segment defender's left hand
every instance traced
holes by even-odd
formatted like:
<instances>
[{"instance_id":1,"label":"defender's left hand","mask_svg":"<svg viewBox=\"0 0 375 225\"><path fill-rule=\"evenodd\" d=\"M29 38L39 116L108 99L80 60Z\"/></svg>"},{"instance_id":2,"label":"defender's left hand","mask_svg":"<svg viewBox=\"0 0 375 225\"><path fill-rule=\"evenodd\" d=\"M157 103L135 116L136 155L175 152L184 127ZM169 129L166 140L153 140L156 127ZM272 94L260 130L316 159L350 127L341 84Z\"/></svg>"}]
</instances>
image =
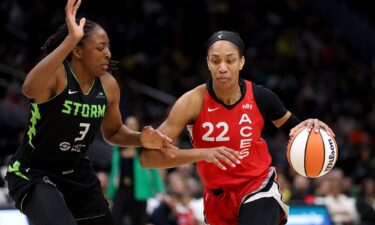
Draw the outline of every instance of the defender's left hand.
<instances>
[{"instance_id":1,"label":"defender's left hand","mask_svg":"<svg viewBox=\"0 0 375 225\"><path fill-rule=\"evenodd\" d=\"M145 126L141 132L140 137L140 139L141 143L144 148L153 149L158 149L160 150L168 156L172 158L176 156L173 154L173 150L177 150L179 148L172 144L172 139L171 139L165 135L164 135L159 131L154 129L150 126Z\"/></svg>"}]
</instances>

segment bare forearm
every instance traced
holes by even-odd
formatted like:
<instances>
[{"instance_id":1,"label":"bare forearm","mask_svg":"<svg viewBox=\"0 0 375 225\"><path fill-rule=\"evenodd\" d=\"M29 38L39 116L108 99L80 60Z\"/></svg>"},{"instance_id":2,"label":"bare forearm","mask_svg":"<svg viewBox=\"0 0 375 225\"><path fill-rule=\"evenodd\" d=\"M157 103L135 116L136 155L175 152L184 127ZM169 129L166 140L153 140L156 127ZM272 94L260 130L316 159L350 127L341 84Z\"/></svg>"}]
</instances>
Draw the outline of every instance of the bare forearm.
<instances>
[{"instance_id":1,"label":"bare forearm","mask_svg":"<svg viewBox=\"0 0 375 225\"><path fill-rule=\"evenodd\" d=\"M120 146L125 146L129 147L133 146L134 147L138 147L142 146L139 138L140 132L130 130L130 129L125 126L121 126L115 133L110 136L105 136L105 140L110 144Z\"/></svg>"},{"instance_id":2,"label":"bare forearm","mask_svg":"<svg viewBox=\"0 0 375 225\"><path fill-rule=\"evenodd\" d=\"M49 82L52 78L58 68L64 60L70 53L79 41L69 37L66 37L62 43L53 51L47 56L38 63L28 74L23 85L23 90L26 95L30 97L38 93L38 89L45 86L45 84Z\"/></svg>"},{"instance_id":3,"label":"bare forearm","mask_svg":"<svg viewBox=\"0 0 375 225\"><path fill-rule=\"evenodd\" d=\"M142 167L149 168L161 168L159 169L170 168L180 166L186 164L194 163L200 160L201 160L201 156L200 151L199 149L182 149L174 150L173 155L174 153L175 157L171 158L166 155L162 152L158 150L146 149L145 148L142 152L141 157L141 163Z\"/></svg>"}]
</instances>

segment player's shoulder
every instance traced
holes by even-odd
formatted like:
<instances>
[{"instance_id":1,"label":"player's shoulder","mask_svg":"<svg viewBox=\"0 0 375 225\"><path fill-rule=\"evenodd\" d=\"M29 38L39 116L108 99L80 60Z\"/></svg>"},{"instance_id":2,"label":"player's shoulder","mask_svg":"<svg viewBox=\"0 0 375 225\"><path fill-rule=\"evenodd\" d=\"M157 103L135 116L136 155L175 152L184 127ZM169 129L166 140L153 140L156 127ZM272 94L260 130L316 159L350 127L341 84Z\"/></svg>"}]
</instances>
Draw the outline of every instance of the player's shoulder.
<instances>
[{"instance_id":1,"label":"player's shoulder","mask_svg":"<svg viewBox=\"0 0 375 225\"><path fill-rule=\"evenodd\" d=\"M190 102L192 101L194 102L198 102L203 101L204 97L205 94L207 89L205 84L203 84L196 87L182 95L180 99Z\"/></svg>"},{"instance_id":2,"label":"player's shoulder","mask_svg":"<svg viewBox=\"0 0 375 225\"><path fill-rule=\"evenodd\" d=\"M274 95L274 92L269 88L261 84L258 84L254 82L250 81L247 82L249 82L253 85L250 86L252 86L252 90L255 95Z\"/></svg>"},{"instance_id":3,"label":"player's shoulder","mask_svg":"<svg viewBox=\"0 0 375 225\"><path fill-rule=\"evenodd\" d=\"M109 103L117 102L119 100L120 96L120 90L119 85L114 76L111 74L107 72L104 73L104 74L100 76L100 78L101 84L105 92Z\"/></svg>"},{"instance_id":4,"label":"player's shoulder","mask_svg":"<svg viewBox=\"0 0 375 225\"><path fill-rule=\"evenodd\" d=\"M178 99L173 108L174 110L172 111L178 112L178 114L188 119L186 121L194 120L198 115L202 107L204 100L204 96L206 89L205 85L203 84L204 85L200 85L185 93Z\"/></svg>"},{"instance_id":5,"label":"player's shoulder","mask_svg":"<svg viewBox=\"0 0 375 225\"><path fill-rule=\"evenodd\" d=\"M206 84L202 84L198 86L191 90L191 93L196 96L199 97L204 97L205 94L207 90Z\"/></svg>"},{"instance_id":6,"label":"player's shoulder","mask_svg":"<svg viewBox=\"0 0 375 225\"><path fill-rule=\"evenodd\" d=\"M259 84L253 81L245 80L247 83L251 84L251 86L253 90L256 89L263 89L267 87L263 86L265 85Z\"/></svg>"},{"instance_id":7,"label":"player's shoulder","mask_svg":"<svg viewBox=\"0 0 375 225\"><path fill-rule=\"evenodd\" d=\"M204 84L203 84L194 88L189 91L185 92L177 101L175 105L175 106L179 108L183 108L186 110L190 110L198 108L200 108L202 104L203 104L205 91L206 89Z\"/></svg>"},{"instance_id":8,"label":"player's shoulder","mask_svg":"<svg viewBox=\"0 0 375 225\"><path fill-rule=\"evenodd\" d=\"M118 84L116 80L113 75L108 72L105 72L101 77L100 75L100 79L102 83L105 87L109 87L110 88L114 86L118 86Z\"/></svg>"}]
</instances>

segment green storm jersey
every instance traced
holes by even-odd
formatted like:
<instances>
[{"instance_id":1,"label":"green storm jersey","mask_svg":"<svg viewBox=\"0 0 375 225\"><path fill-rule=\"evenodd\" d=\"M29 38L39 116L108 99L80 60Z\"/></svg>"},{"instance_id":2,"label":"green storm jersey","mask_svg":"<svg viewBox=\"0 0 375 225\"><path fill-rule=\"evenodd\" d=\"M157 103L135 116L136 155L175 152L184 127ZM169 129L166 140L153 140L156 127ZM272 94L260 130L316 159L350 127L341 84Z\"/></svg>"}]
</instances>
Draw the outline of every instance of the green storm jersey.
<instances>
[{"instance_id":1,"label":"green storm jersey","mask_svg":"<svg viewBox=\"0 0 375 225\"><path fill-rule=\"evenodd\" d=\"M82 93L79 83L66 61L64 65L67 74L66 78L67 84L64 90L58 95L46 102L38 104L36 103L31 103L30 114L30 120L22 144L15 155L15 159L20 161L29 166L34 168L49 169L60 169L73 167L84 156L99 130L107 108L107 100L105 92L101 83L100 78L96 77L91 88L87 94Z\"/></svg>"}]
</instances>

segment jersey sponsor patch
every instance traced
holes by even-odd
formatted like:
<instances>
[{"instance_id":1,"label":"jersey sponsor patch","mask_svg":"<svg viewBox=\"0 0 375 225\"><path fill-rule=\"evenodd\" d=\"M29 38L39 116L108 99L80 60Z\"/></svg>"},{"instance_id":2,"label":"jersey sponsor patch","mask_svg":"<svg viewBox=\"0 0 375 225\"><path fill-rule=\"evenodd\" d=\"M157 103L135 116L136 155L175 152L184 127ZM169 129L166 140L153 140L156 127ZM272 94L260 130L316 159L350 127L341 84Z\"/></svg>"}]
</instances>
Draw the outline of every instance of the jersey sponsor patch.
<instances>
[{"instance_id":1,"label":"jersey sponsor patch","mask_svg":"<svg viewBox=\"0 0 375 225\"><path fill-rule=\"evenodd\" d=\"M59 145L60 150L63 151L80 152L81 152L81 148L85 148L87 144L77 143L72 144L68 142L61 142ZM83 141L83 138L82 139Z\"/></svg>"}]
</instances>

